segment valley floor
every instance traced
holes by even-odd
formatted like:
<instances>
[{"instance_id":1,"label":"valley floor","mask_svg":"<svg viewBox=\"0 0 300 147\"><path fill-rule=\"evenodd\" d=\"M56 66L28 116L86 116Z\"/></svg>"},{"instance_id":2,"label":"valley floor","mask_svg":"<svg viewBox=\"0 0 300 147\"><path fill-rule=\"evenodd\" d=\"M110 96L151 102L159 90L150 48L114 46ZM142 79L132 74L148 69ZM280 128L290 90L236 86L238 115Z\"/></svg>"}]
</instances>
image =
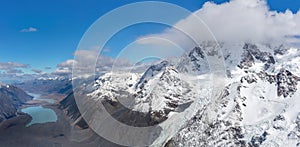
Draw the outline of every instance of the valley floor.
<instances>
[{"instance_id":1,"label":"valley floor","mask_svg":"<svg viewBox=\"0 0 300 147\"><path fill-rule=\"evenodd\" d=\"M26 147L33 147L37 146L42 147L48 147L73 146L77 144L77 143L68 142L68 138L70 130L70 126L64 115L63 111L58 109L56 104L51 106L46 107L51 108L57 113L58 121L54 123L35 124L29 127L24 126L31 120L30 116L25 114L8 120L4 122L1 126L0 135L0 146L15 147L21 147L19 146Z\"/></svg>"},{"instance_id":2,"label":"valley floor","mask_svg":"<svg viewBox=\"0 0 300 147\"><path fill-rule=\"evenodd\" d=\"M28 127L24 127L31 121L31 117L29 115L19 112L18 111L19 115L5 121L0 124L0 147L81 147L83 146L90 147L98 146L96 137L92 137L88 140L82 141L78 141L74 139L74 133L72 134L76 128L71 126L71 120L65 115L64 111L59 108L59 104L45 104L45 102L41 103L30 101L25 105L21 108L32 106L43 105L43 107L52 109L56 112L58 119L56 122L52 122L40 124L34 124ZM95 136L94 133L90 132L91 136Z\"/></svg>"}]
</instances>

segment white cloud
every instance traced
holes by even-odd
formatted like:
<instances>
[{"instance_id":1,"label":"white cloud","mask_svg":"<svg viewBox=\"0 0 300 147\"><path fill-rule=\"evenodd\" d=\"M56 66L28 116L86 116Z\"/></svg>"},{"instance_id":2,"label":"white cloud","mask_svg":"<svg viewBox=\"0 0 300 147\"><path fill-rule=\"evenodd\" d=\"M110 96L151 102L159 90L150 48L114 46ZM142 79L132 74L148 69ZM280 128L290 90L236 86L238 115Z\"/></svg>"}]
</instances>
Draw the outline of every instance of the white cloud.
<instances>
[{"instance_id":1,"label":"white cloud","mask_svg":"<svg viewBox=\"0 0 300 147\"><path fill-rule=\"evenodd\" d=\"M17 68L29 68L30 66L31 65L25 64L14 62L0 62L0 70L7 70Z\"/></svg>"},{"instance_id":2,"label":"white cloud","mask_svg":"<svg viewBox=\"0 0 300 147\"><path fill-rule=\"evenodd\" d=\"M74 61L76 60L70 59L57 65L59 67L69 67L74 66L72 65L76 62Z\"/></svg>"},{"instance_id":3,"label":"white cloud","mask_svg":"<svg viewBox=\"0 0 300 147\"><path fill-rule=\"evenodd\" d=\"M30 65L28 64L24 64L16 62L0 62L0 80L3 81L13 82L18 81L26 80L30 78L33 78L33 76L30 76L24 73L23 70L26 69L30 68Z\"/></svg>"},{"instance_id":4,"label":"white cloud","mask_svg":"<svg viewBox=\"0 0 300 147\"><path fill-rule=\"evenodd\" d=\"M281 12L270 11L270 10L265 0L231 0L230 2L219 4L215 4L211 2L206 2L203 7L195 12L190 16L176 23L174 26L182 30L195 38L198 43L205 40L211 40L212 38L202 24L199 24L193 15L198 16L210 29L218 41L235 42L247 41L260 42L288 42L296 40L285 36L292 36L300 34L300 11L295 14L288 10L283 13ZM160 34L143 36L146 38L153 37L160 37L168 39L179 44L183 45L187 48L191 48L194 44L190 40L190 39L175 29L168 29ZM159 44L161 42L147 40L149 44L155 43Z\"/></svg>"},{"instance_id":5,"label":"white cloud","mask_svg":"<svg viewBox=\"0 0 300 147\"><path fill-rule=\"evenodd\" d=\"M37 28L31 27L27 28L25 28L19 31L22 32L37 32L38 31Z\"/></svg>"},{"instance_id":6,"label":"white cloud","mask_svg":"<svg viewBox=\"0 0 300 147\"><path fill-rule=\"evenodd\" d=\"M53 73L53 74L57 75L61 75L65 76L63 75L68 75L72 74L72 68L74 63L76 63L75 60L71 59L68 60L58 64L57 67L57 68Z\"/></svg>"},{"instance_id":7,"label":"white cloud","mask_svg":"<svg viewBox=\"0 0 300 147\"><path fill-rule=\"evenodd\" d=\"M90 71L92 69L99 73L106 72L112 70L113 67L126 67L130 66L130 65L129 61L121 59L115 59L111 57L103 56L99 55L98 51L93 49L94 50L78 50L74 53L75 59L70 59L61 63L57 65L57 69L55 70L53 74L60 75L70 76L72 74L73 70L73 65L75 65L76 69L77 74L85 74L86 71Z\"/></svg>"},{"instance_id":8,"label":"white cloud","mask_svg":"<svg viewBox=\"0 0 300 147\"><path fill-rule=\"evenodd\" d=\"M72 68L71 67L69 68L59 68L55 70L53 74L58 75L64 76L68 76L68 75L72 74Z\"/></svg>"}]
</instances>

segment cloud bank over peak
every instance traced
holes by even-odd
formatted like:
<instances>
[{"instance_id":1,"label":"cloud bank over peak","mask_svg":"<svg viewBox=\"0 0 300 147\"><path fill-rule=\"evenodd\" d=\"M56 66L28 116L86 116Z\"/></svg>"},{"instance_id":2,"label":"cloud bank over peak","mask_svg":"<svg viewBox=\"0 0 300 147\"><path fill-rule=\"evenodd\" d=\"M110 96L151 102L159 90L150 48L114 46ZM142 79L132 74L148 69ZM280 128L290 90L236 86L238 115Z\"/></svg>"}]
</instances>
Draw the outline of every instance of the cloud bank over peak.
<instances>
[{"instance_id":1,"label":"cloud bank over peak","mask_svg":"<svg viewBox=\"0 0 300 147\"><path fill-rule=\"evenodd\" d=\"M292 36L299 36L300 32L300 10L295 15L289 10L287 10L283 13L270 10L265 0L230 0L232 1L220 4L216 4L212 2L206 2L201 9L196 11L190 16L178 22L174 26L175 28L179 28L192 36L198 36L195 33L201 34L201 30L206 30L195 21L195 15L201 19L208 27L217 40L221 42L261 42L265 43L280 42L295 44L300 43L300 39ZM188 48L192 48L191 43L188 38L176 29L168 29L159 34L143 36L149 38L149 36L154 37L161 37L183 45ZM207 33L203 31L203 35L197 38L197 42L205 41L211 39L211 37L207 37ZM153 43L156 41L148 41Z\"/></svg>"},{"instance_id":2,"label":"cloud bank over peak","mask_svg":"<svg viewBox=\"0 0 300 147\"><path fill-rule=\"evenodd\" d=\"M186 18L181 20L174 24L173 28L169 28L158 34L151 34L140 37L135 40L136 43L142 45L150 45L151 47L166 46L173 43L181 47L188 50L192 48L198 43L215 39L220 42L240 43L242 42L269 43L300 44L300 11L293 13L289 10L282 12L271 11L266 1L267 0L233 0L220 4L216 4L212 2L206 2L201 9L194 12ZM53 73L60 75L68 74L69 76L72 72L72 66L80 67L79 71L86 71L90 69L95 69L96 72L103 72L110 71L112 67L119 63L122 67L130 66L130 62L125 60L115 59L110 57L98 56L99 54L93 47L89 50L77 50L73 55L77 58L74 60L69 60L57 65L58 69ZM166 45L166 40L172 42Z\"/></svg>"}]
</instances>

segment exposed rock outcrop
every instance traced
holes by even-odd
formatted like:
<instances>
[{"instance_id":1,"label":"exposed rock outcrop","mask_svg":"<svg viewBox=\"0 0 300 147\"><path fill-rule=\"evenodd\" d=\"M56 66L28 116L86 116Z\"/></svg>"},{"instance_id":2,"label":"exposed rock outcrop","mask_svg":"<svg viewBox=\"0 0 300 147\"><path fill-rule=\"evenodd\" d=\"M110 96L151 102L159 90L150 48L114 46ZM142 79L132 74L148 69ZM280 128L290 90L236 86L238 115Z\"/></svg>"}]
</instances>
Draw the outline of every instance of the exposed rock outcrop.
<instances>
[{"instance_id":1,"label":"exposed rock outcrop","mask_svg":"<svg viewBox=\"0 0 300 147\"><path fill-rule=\"evenodd\" d=\"M0 122L6 119L16 116L16 113L19 107L29 100L33 97L29 95L19 88L15 87L16 86L1 84L0 87Z\"/></svg>"}]
</instances>

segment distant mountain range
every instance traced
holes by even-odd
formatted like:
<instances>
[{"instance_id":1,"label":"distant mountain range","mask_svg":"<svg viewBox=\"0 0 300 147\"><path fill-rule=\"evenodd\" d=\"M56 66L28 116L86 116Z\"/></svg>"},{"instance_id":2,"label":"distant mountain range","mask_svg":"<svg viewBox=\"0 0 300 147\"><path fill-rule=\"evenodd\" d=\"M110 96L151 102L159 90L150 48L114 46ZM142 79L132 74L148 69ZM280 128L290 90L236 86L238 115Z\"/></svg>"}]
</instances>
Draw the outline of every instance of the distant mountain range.
<instances>
[{"instance_id":1,"label":"distant mountain range","mask_svg":"<svg viewBox=\"0 0 300 147\"><path fill-rule=\"evenodd\" d=\"M14 85L26 91L26 92L33 93L39 92L39 94L45 94L56 93L61 94L68 93L69 90L72 90L71 80L67 78L54 78L56 79L50 78L42 78L38 79L30 80L26 81L12 84Z\"/></svg>"}]
</instances>

